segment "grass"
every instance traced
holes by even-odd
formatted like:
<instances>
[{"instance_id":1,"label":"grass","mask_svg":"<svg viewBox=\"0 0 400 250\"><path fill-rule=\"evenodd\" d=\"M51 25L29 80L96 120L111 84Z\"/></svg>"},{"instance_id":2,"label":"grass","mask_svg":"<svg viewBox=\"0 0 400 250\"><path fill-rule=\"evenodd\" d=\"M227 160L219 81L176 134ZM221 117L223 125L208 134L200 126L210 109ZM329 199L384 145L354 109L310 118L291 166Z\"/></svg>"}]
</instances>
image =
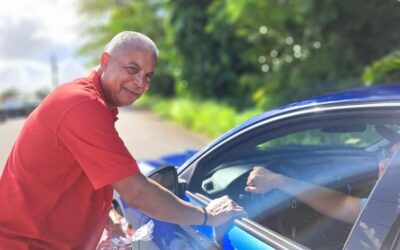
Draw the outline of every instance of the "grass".
<instances>
[{"instance_id":1,"label":"grass","mask_svg":"<svg viewBox=\"0 0 400 250\"><path fill-rule=\"evenodd\" d=\"M154 96L144 96L135 105L147 108L152 110L157 114L165 119L170 120L186 127L193 131L200 133L210 138L215 138L233 127L254 116L262 112L258 110L249 110L240 113L230 106L212 101L200 101L187 98L164 99Z\"/></svg>"}]
</instances>

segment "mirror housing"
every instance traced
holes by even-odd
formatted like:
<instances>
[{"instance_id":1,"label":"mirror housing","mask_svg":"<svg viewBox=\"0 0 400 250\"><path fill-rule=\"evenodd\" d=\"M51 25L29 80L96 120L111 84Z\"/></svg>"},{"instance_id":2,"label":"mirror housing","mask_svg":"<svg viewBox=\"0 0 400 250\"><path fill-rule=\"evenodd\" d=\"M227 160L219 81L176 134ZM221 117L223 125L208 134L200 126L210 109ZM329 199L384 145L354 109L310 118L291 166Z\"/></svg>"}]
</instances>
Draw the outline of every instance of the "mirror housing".
<instances>
[{"instance_id":1,"label":"mirror housing","mask_svg":"<svg viewBox=\"0 0 400 250\"><path fill-rule=\"evenodd\" d=\"M169 165L156 169L152 171L148 174L148 178L149 178L155 181L176 195L181 198L184 196L186 189L186 182L182 181L178 181L178 177L176 167Z\"/></svg>"}]
</instances>

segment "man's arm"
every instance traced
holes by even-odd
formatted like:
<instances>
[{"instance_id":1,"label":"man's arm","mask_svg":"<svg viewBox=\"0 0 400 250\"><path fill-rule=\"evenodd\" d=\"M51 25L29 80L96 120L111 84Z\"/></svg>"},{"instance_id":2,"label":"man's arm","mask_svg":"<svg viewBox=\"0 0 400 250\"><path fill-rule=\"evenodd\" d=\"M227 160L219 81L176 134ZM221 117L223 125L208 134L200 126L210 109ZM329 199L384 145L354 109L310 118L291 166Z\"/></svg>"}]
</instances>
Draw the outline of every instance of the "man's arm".
<instances>
[{"instance_id":1,"label":"man's arm","mask_svg":"<svg viewBox=\"0 0 400 250\"><path fill-rule=\"evenodd\" d=\"M116 190L130 206L134 207L146 214L152 217L160 220L178 224L199 225L203 223L205 217L203 209L181 199L154 181L144 176L140 173L136 174L115 182L113 185ZM244 210L226 196L211 202L206 208L208 215L207 224L217 226L225 223L234 217L245 216Z\"/></svg>"},{"instance_id":2,"label":"man's arm","mask_svg":"<svg viewBox=\"0 0 400 250\"><path fill-rule=\"evenodd\" d=\"M276 188L294 196L298 199L322 214L349 223L354 223L360 212L360 198L355 197L343 194L343 193L324 187L314 185L310 183L287 177L273 172L263 167L255 167L253 171L250 174L247 183L246 192L264 193Z\"/></svg>"}]
</instances>

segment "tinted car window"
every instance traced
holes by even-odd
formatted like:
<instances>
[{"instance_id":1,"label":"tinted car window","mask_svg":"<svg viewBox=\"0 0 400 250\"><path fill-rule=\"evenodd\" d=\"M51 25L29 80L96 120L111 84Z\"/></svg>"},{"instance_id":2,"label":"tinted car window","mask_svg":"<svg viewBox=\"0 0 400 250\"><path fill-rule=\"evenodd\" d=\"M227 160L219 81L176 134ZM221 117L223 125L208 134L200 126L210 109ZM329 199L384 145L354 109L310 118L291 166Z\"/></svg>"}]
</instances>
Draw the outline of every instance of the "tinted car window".
<instances>
[{"instance_id":1,"label":"tinted car window","mask_svg":"<svg viewBox=\"0 0 400 250\"><path fill-rule=\"evenodd\" d=\"M189 190L201 193L211 198L228 195L245 208L250 218L265 227L313 249L318 248L326 248L331 249L342 248L351 230L353 225L339 221L319 213L292 196L279 190L275 190L262 195L248 193L244 190L249 172L256 166L266 167L270 170L296 179L336 190L345 194L367 199L378 178L378 165L381 152L392 143L377 129L382 126L396 132L399 128L399 121L393 120L390 114L378 116L364 114L360 117L356 117L349 114L344 114L331 119L319 119L315 117L303 120L305 125L295 122L285 121L283 125L269 128L258 128L259 132L247 137L244 135L233 144L216 150L218 156L212 155L206 160L200 162L198 168L202 169L195 173L196 180L191 183Z\"/></svg>"}]
</instances>

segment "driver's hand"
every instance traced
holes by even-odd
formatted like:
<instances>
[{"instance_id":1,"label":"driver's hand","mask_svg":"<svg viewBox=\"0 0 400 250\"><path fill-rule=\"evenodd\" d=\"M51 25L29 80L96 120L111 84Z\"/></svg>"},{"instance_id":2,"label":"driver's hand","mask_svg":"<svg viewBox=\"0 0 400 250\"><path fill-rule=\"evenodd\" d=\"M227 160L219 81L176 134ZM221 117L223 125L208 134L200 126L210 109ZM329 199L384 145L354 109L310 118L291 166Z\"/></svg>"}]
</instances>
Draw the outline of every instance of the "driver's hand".
<instances>
[{"instance_id":1,"label":"driver's hand","mask_svg":"<svg viewBox=\"0 0 400 250\"><path fill-rule=\"evenodd\" d=\"M245 187L245 191L250 192L256 193L263 194L273 189L278 188L286 184L287 180L284 176L273 172L263 167L254 167L252 171L251 171L247 180L247 186Z\"/></svg>"},{"instance_id":2,"label":"driver's hand","mask_svg":"<svg viewBox=\"0 0 400 250\"><path fill-rule=\"evenodd\" d=\"M224 224L235 218L246 217L247 215L243 208L237 204L231 199L227 195L213 200L207 205L206 209L209 217L207 224L213 226L219 226Z\"/></svg>"}]
</instances>

